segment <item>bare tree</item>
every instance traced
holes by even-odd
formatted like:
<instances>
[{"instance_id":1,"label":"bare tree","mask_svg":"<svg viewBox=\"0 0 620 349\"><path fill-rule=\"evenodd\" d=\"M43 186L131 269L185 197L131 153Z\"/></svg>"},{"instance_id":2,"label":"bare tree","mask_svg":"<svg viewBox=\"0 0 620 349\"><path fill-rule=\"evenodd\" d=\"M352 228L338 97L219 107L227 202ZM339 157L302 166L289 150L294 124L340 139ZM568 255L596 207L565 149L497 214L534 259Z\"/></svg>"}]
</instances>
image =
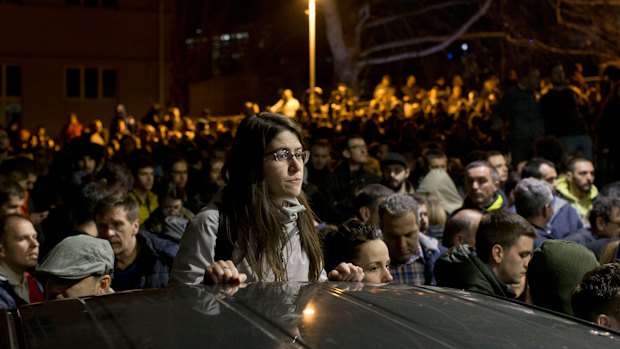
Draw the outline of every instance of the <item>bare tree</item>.
<instances>
[{"instance_id":1,"label":"bare tree","mask_svg":"<svg viewBox=\"0 0 620 349\"><path fill-rule=\"evenodd\" d=\"M433 55L444 50L458 40L478 40L494 47L501 45L509 46L511 54L501 52L502 59L506 56L517 64L519 60L528 59L536 55L552 55L586 57L600 62L617 60L620 55L617 39L620 34L620 0L526 0L522 1L492 0L399 1L395 0L322 0L321 5L325 17L328 39L334 60L335 79L356 87L361 71L370 67Z\"/></svg>"},{"instance_id":2,"label":"bare tree","mask_svg":"<svg viewBox=\"0 0 620 349\"><path fill-rule=\"evenodd\" d=\"M435 1L398 2L390 1L356 1L352 4L342 0L338 4L333 0L326 0L321 3L325 16L328 39L333 56L336 79L355 87L358 83L357 79L361 71L369 66L396 62L430 55L444 49L467 33L471 26L487 13L493 2L492 0L476 1L445 1L439 3ZM345 32L342 13L351 13L347 18L350 30Z\"/></svg>"}]
</instances>

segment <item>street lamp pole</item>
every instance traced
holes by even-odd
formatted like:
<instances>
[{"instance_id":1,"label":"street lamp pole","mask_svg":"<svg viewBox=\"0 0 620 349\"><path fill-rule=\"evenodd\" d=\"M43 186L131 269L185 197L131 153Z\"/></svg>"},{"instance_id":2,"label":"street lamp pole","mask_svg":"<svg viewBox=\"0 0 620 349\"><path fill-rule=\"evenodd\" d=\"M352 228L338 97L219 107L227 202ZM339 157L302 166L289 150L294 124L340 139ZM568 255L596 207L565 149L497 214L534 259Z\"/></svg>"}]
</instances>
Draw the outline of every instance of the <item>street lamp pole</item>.
<instances>
[{"instance_id":1,"label":"street lamp pole","mask_svg":"<svg viewBox=\"0 0 620 349\"><path fill-rule=\"evenodd\" d=\"M309 0L309 7L308 11L309 17L309 86L310 90L309 95L309 114L313 117L314 97L314 92L316 83L315 80L316 73L315 70L315 60L316 22L316 7L315 0Z\"/></svg>"}]
</instances>

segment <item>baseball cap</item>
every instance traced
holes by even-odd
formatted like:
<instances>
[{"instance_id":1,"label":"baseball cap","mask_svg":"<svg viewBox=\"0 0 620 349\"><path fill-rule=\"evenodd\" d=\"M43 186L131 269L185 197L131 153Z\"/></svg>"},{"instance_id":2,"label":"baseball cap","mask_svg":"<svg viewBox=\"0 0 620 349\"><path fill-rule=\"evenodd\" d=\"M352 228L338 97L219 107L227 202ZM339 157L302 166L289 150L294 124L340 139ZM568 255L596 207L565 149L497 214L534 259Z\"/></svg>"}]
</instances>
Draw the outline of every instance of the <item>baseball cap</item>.
<instances>
[{"instance_id":1,"label":"baseball cap","mask_svg":"<svg viewBox=\"0 0 620 349\"><path fill-rule=\"evenodd\" d=\"M408 167L406 159L402 154L393 152L388 152L385 156L381 161L381 167L392 164L397 164L401 165L406 168L407 167Z\"/></svg>"},{"instance_id":2,"label":"baseball cap","mask_svg":"<svg viewBox=\"0 0 620 349\"><path fill-rule=\"evenodd\" d=\"M111 272L114 265L114 253L108 241L87 235L69 236L63 240L51 250L45 259L36 268L38 272L48 274L62 279L77 280L93 275L103 275Z\"/></svg>"}]
</instances>

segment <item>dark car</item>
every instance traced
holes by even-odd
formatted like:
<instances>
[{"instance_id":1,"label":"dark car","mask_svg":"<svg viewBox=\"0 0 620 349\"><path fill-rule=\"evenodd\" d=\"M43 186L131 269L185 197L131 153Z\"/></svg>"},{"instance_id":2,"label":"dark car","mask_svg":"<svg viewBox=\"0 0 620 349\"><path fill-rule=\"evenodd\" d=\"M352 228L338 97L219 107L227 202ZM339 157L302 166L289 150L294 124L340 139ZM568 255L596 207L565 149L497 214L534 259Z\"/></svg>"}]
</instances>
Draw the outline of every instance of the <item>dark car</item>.
<instances>
[{"instance_id":1,"label":"dark car","mask_svg":"<svg viewBox=\"0 0 620 349\"><path fill-rule=\"evenodd\" d=\"M216 288L203 286L133 291L103 296L61 300L23 306L16 311L0 313L1 341L2 348L234 348L270 348L293 347L328 348L605 348L620 348L620 335L582 321L518 303L479 294L443 288L394 285L376 286L348 283L256 283L241 287Z\"/></svg>"}]
</instances>

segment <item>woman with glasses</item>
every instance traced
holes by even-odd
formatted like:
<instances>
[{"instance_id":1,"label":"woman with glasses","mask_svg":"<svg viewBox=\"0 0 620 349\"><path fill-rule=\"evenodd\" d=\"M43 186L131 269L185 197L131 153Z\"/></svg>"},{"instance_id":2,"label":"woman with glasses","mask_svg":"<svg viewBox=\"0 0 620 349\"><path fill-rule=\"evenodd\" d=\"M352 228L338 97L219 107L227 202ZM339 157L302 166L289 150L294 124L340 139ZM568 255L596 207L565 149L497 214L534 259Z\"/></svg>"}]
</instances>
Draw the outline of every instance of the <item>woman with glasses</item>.
<instances>
[{"instance_id":1,"label":"woman with glasses","mask_svg":"<svg viewBox=\"0 0 620 349\"><path fill-rule=\"evenodd\" d=\"M175 259L171 284L222 283L252 281L317 281L327 279L323 267L323 256L319 239L314 227L313 214L302 191L304 164L309 160L309 151L304 150L302 131L298 124L280 114L262 113L245 118L239 125L231 151L222 171L226 185L216 196L189 224L180 243L180 249ZM330 279L360 281L363 277L363 270L352 265L343 263L330 273Z\"/></svg>"}]
</instances>

